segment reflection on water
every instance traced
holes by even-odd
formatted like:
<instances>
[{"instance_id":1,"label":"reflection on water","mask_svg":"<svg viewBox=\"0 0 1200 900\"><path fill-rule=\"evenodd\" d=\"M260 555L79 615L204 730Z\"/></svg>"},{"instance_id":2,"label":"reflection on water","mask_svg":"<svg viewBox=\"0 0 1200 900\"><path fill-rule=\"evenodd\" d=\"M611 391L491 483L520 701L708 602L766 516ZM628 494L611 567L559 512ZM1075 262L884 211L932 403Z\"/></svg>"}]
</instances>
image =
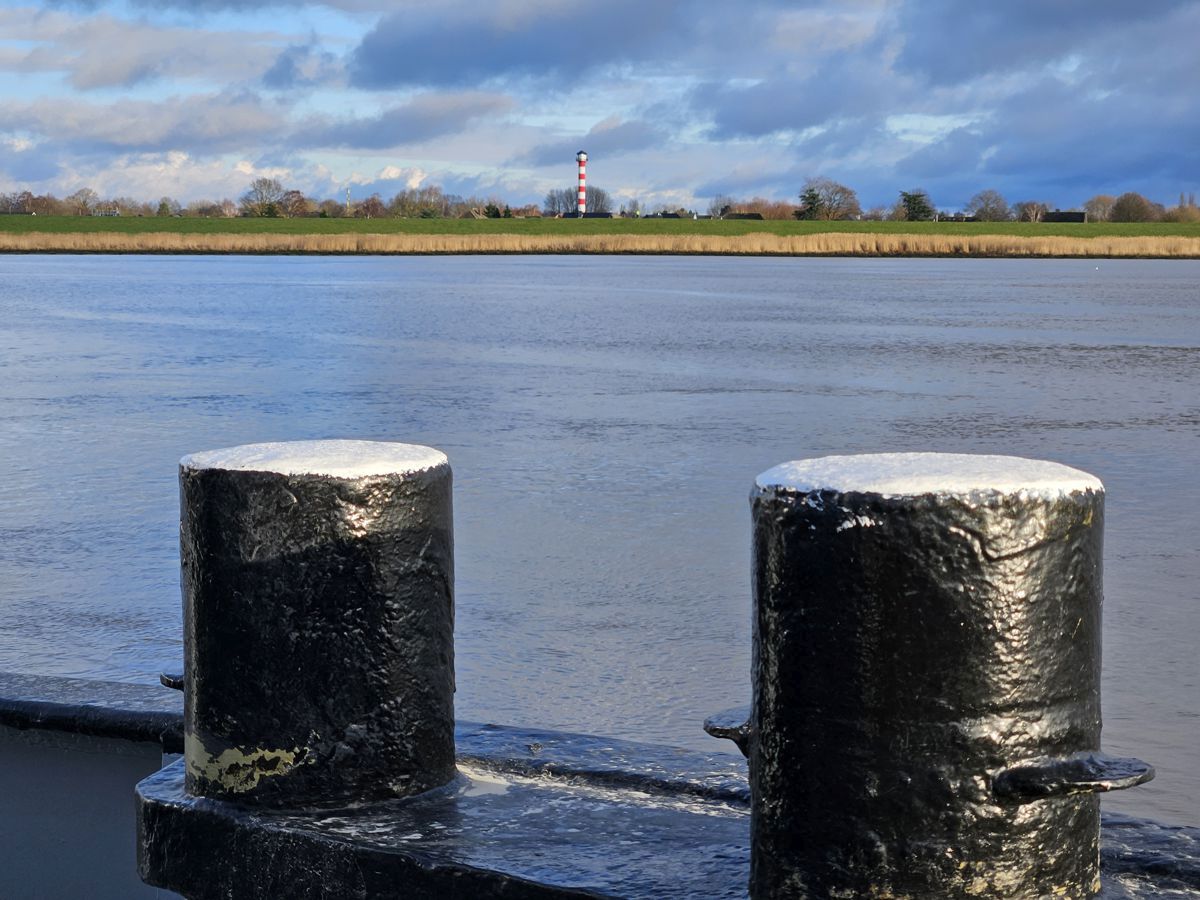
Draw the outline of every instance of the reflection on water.
<instances>
[{"instance_id":1,"label":"reflection on water","mask_svg":"<svg viewBox=\"0 0 1200 900\"><path fill-rule=\"evenodd\" d=\"M706 714L745 701L749 688L749 488L756 473L786 459L832 453L916 450L1005 453L1054 459L1097 473L1108 486L1105 694L1107 750L1156 762L1160 781L1105 803L1171 821L1194 820L1199 806L1200 670L1193 644L1200 629L1200 476L1200 264L1190 262L706 259L660 258L98 258L26 256L0 261L0 669L151 682L180 657L175 463L186 452L253 441L342 437L426 442L449 453L456 479L458 713L465 718L540 725L712 749L699 725Z\"/></svg>"}]
</instances>

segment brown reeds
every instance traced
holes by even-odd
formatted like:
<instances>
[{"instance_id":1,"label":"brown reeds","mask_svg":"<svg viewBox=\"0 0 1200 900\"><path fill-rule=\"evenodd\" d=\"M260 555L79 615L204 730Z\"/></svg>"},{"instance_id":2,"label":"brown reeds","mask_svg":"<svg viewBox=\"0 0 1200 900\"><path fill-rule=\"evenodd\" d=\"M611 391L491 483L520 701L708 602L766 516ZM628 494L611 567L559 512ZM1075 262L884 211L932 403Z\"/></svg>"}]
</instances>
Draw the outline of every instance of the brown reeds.
<instances>
[{"instance_id":1,"label":"brown reeds","mask_svg":"<svg viewBox=\"0 0 1200 900\"><path fill-rule=\"evenodd\" d=\"M1041 257L1127 258L1200 258L1200 237L1169 236L1079 237L1057 236L1036 237L992 234L905 234L842 232L782 236L765 232L740 235L596 234L564 235L474 234L343 234L120 233L0 232L0 252L54 253L289 254L605 254L827 256Z\"/></svg>"}]
</instances>

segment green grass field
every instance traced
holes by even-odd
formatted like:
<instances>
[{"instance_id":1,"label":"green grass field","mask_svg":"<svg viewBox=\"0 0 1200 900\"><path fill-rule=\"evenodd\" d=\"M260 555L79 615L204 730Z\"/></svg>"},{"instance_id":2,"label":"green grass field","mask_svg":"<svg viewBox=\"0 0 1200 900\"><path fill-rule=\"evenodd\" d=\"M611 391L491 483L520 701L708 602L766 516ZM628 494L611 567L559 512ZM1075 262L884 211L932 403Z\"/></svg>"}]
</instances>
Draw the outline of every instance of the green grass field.
<instances>
[{"instance_id":1,"label":"green grass field","mask_svg":"<svg viewBox=\"0 0 1200 900\"><path fill-rule=\"evenodd\" d=\"M1171 223L1133 224L1117 223L1069 224L1021 223L838 222L662 219L430 219L381 218L377 219L263 218L216 219L0 215L0 233L88 233L111 232L133 234L168 232L183 234L364 234L563 235L572 234L699 235L736 235L765 232L780 235L798 235L835 232L897 234L1064 236L1080 238L1128 236L1163 237L1173 236L1200 237L1200 223L1177 224Z\"/></svg>"}]
</instances>

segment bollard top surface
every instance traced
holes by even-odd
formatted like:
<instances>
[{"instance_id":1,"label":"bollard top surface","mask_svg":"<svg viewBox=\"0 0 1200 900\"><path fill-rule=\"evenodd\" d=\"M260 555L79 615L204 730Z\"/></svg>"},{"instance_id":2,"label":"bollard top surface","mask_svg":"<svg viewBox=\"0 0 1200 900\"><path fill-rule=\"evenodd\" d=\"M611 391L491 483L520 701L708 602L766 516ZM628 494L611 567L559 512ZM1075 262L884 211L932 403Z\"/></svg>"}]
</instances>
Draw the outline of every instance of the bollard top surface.
<instances>
[{"instance_id":1,"label":"bollard top surface","mask_svg":"<svg viewBox=\"0 0 1200 900\"><path fill-rule=\"evenodd\" d=\"M426 446L402 443L356 440L316 440L251 444L199 452L185 456L180 461L181 468L196 470L212 469L265 472L286 475L305 475L344 478L413 474L449 463L446 455L440 451Z\"/></svg>"},{"instance_id":2,"label":"bollard top surface","mask_svg":"<svg viewBox=\"0 0 1200 900\"><path fill-rule=\"evenodd\" d=\"M1051 499L1073 493L1086 491L1103 492L1103 483L1093 475L1059 463L1008 456L938 453L923 452L830 456L785 462L760 474L755 481L755 494L783 492L806 494L821 491L876 494L888 498L914 497L924 495L965 496L983 494L1023 494Z\"/></svg>"}]
</instances>

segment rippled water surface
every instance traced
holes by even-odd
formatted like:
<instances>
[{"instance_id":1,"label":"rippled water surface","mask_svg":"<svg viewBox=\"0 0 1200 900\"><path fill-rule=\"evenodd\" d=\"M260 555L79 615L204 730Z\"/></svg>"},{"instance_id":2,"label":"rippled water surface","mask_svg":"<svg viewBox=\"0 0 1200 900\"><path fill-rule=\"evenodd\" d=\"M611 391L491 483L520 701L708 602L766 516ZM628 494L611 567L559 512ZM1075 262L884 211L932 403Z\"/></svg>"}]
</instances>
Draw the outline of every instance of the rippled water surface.
<instances>
[{"instance_id":1,"label":"rippled water surface","mask_svg":"<svg viewBox=\"0 0 1200 900\"><path fill-rule=\"evenodd\" d=\"M833 453L920 450L1003 453L1056 459L1100 475L1108 488L1104 697L1106 749L1156 762L1160 780L1105 803L1168 821L1200 821L1200 268L1197 262L513 257L335 259L0 256L0 670L150 682L181 658L176 463L184 453L252 441L347 437L428 443L448 452L455 472L458 714L466 719L538 725L712 749L699 725L706 714L746 700L749 692L749 488L756 473L787 459Z\"/></svg>"}]
</instances>

